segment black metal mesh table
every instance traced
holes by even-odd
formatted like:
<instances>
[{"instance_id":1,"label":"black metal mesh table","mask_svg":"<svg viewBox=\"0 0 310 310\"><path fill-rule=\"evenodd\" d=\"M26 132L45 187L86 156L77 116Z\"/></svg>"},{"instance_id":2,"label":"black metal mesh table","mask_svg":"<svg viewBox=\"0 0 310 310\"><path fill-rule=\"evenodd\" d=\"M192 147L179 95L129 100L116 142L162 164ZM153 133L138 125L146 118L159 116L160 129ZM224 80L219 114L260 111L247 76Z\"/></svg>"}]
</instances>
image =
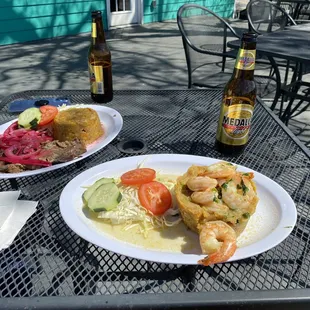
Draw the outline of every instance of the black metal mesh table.
<instances>
[{"instance_id":1,"label":"black metal mesh table","mask_svg":"<svg viewBox=\"0 0 310 310\"><path fill-rule=\"evenodd\" d=\"M170 153L189 154L227 159L213 149L222 90L157 90L153 91L116 91L114 101L107 105L121 112L124 119L124 126L117 139L100 151L76 164L45 174L13 180L0 180L1 191L20 188L23 199L40 200L37 212L30 218L11 246L0 253L0 307L14 309L34 307L66 309L105 308L149 308L158 309L178 307L196 309L208 306L238 308L247 305L253 308L284 308L288 300L290 306L305 308L310 304L309 242L310 224L309 218L310 202L309 192L310 186L310 153L273 115L261 102L256 105L250 142L243 154L228 159L233 162L247 166L268 176L285 188L295 201L298 212L298 222L292 233L285 241L265 253L240 261L208 267L159 264L133 259L112 253L87 242L71 231L64 222L59 212L58 201L62 189L74 177L83 171L100 163L131 155L120 153L116 144L123 139L142 139L148 144L145 153ZM60 96L69 96L73 103L92 104L88 91L30 91L11 95L1 102L0 124L16 117L7 112L7 104L14 100L24 98Z\"/></svg>"}]
</instances>

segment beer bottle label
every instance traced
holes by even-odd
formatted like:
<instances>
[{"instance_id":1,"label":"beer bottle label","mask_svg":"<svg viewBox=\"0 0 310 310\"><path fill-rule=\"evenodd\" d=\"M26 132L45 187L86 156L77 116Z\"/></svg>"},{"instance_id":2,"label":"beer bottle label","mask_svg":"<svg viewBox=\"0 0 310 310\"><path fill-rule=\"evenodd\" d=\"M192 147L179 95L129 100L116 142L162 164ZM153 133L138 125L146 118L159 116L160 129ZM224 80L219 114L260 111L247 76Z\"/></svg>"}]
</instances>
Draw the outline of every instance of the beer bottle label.
<instances>
[{"instance_id":1,"label":"beer bottle label","mask_svg":"<svg viewBox=\"0 0 310 310\"><path fill-rule=\"evenodd\" d=\"M96 38L97 36L97 32L96 23L92 23L92 29L91 34L92 38Z\"/></svg>"},{"instance_id":2,"label":"beer bottle label","mask_svg":"<svg viewBox=\"0 0 310 310\"><path fill-rule=\"evenodd\" d=\"M252 50L240 49L239 50L235 65L235 68L243 70L254 70L255 66L256 52L256 50Z\"/></svg>"},{"instance_id":3,"label":"beer bottle label","mask_svg":"<svg viewBox=\"0 0 310 310\"><path fill-rule=\"evenodd\" d=\"M91 65L89 62L89 70L90 84L91 92L94 94L105 94L104 79L104 70L108 70L111 65L109 62L107 62L103 64L105 65L95 66L97 65Z\"/></svg>"},{"instance_id":4,"label":"beer bottle label","mask_svg":"<svg viewBox=\"0 0 310 310\"><path fill-rule=\"evenodd\" d=\"M229 97L224 97L221 111L218 125L217 136L216 135L217 140L227 145L238 146L247 144L253 111L253 107L251 104L251 100L245 97Z\"/></svg>"}]
</instances>

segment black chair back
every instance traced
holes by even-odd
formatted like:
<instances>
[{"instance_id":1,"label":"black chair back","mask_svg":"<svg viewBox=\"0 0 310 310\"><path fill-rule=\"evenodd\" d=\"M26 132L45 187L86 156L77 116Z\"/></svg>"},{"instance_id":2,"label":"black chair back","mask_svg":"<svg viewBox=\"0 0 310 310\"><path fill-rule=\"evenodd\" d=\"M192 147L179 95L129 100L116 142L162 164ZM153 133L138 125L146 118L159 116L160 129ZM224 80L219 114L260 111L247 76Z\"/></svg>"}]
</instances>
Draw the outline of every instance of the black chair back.
<instances>
[{"instance_id":1,"label":"black chair back","mask_svg":"<svg viewBox=\"0 0 310 310\"><path fill-rule=\"evenodd\" d=\"M296 23L290 15L285 8L279 6L274 2L266 0L251 0L247 6L247 14L249 25L249 30L261 34L278 30L281 30L290 25L296 25Z\"/></svg>"},{"instance_id":2,"label":"black chair back","mask_svg":"<svg viewBox=\"0 0 310 310\"><path fill-rule=\"evenodd\" d=\"M217 63L218 71L224 71L227 57L235 58L237 52L227 49L227 40L232 39L240 38L231 25L230 25L221 17L207 8L196 4L184 4L178 9L177 20L178 26L182 36L183 46L185 51L188 73L188 85L189 89L193 85L205 87L214 87L219 86L214 83L214 86L209 83L204 74L206 71L205 66ZM194 80L197 75L197 81Z\"/></svg>"}]
</instances>

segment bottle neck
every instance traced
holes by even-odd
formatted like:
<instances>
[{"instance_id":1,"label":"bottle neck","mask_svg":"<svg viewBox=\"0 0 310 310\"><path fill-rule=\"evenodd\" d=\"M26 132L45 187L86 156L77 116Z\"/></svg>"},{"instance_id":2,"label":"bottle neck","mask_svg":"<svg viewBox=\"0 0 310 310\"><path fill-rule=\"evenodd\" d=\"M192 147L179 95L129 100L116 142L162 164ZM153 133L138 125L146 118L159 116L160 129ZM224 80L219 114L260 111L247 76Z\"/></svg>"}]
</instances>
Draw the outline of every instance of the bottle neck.
<instances>
[{"instance_id":1,"label":"bottle neck","mask_svg":"<svg viewBox=\"0 0 310 310\"><path fill-rule=\"evenodd\" d=\"M106 43L102 19L101 17L95 17L97 18L92 18L92 29L91 33L92 39L92 43L95 44Z\"/></svg>"},{"instance_id":2,"label":"bottle neck","mask_svg":"<svg viewBox=\"0 0 310 310\"><path fill-rule=\"evenodd\" d=\"M255 59L256 57L256 42L250 42L242 41L242 43L237 56L234 69L233 76L232 74L233 79L239 79L254 80Z\"/></svg>"}]
</instances>

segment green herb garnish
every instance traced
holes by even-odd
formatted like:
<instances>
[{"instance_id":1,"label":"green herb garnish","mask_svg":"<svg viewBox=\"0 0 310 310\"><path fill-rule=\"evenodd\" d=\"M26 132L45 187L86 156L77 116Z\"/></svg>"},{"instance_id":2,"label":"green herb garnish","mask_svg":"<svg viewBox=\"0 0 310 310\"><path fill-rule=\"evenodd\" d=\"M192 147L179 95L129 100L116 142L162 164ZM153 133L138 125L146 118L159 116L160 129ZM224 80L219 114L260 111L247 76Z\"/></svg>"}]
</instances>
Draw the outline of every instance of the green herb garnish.
<instances>
[{"instance_id":1,"label":"green herb garnish","mask_svg":"<svg viewBox=\"0 0 310 310\"><path fill-rule=\"evenodd\" d=\"M215 196L214 195L213 202L214 202L218 203L219 201L219 199Z\"/></svg>"},{"instance_id":2,"label":"green herb garnish","mask_svg":"<svg viewBox=\"0 0 310 310\"><path fill-rule=\"evenodd\" d=\"M250 213L247 212L241 215L246 219L248 219L250 217Z\"/></svg>"},{"instance_id":3,"label":"green herb garnish","mask_svg":"<svg viewBox=\"0 0 310 310\"><path fill-rule=\"evenodd\" d=\"M222 183L222 188L226 190L227 190L228 183L233 180L231 179L229 180L223 184Z\"/></svg>"},{"instance_id":4,"label":"green herb garnish","mask_svg":"<svg viewBox=\"0 0 310 310\"><path fill-rule=\"evenodd\" d=\"M241 186L243 193L244 196L247 194L245 193L249 191L249 188L245 185L243 180L241 180Z\"/></svg>"}]
</instances>

